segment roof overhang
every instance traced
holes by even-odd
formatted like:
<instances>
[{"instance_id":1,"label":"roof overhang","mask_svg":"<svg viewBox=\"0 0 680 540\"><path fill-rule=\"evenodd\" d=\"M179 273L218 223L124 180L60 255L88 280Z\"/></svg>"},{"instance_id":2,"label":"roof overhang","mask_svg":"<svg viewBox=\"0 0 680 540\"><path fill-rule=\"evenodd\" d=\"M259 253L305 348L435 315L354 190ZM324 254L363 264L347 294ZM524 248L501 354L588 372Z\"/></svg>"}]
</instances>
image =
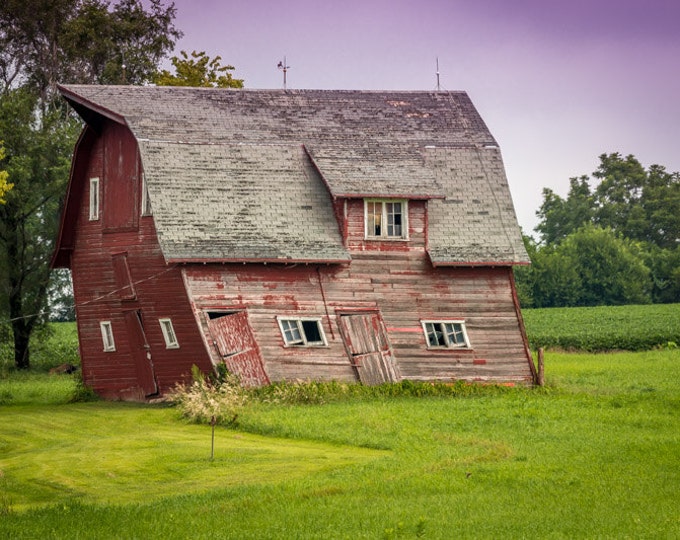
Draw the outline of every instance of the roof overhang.
<instances>
[{"instance_id":1,"label":"roof overhang","mask_svg":"<svg viewBox=\"0 0 680 540\"><path fill-rule=\"evenodd\" d=\"M352 261L348 255L347 259L295 259L273 258L235 258L231 259L227 258L205 259L191 258L170 258L166 259L166 264L182 264L186 265L191 264L201 265L212 264L276 264L290 265L293 264L297 265L301 264L306 265L339 265L348 264Z\"/></svg>"},{"instance_id":2,"label":"roof overhang","mask_svg":"<svg viewBox=\"0 0 680 540\"><path fill-rule=\"evenodd\" d=\"M104 118L106 118L123 125L128 125L124 117L87 99L71 90L66 86L58 85L57 87L62 95L71 106L85 122L99 132Z\"/></svg>"}]
</instances>

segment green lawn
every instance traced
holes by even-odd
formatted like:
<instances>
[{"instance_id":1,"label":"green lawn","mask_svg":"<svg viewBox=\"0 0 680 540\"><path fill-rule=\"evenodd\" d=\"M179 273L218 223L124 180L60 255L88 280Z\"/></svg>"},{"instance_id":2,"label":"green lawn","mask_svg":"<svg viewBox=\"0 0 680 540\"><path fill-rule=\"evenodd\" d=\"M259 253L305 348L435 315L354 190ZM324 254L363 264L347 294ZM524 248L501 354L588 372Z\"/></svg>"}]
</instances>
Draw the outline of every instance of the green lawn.
<instances>
[{"instance_id":1,"label":"green lawn","mask_svg":"<svg viewBox=\"0 0 680 540\"><path fill-rule=\"evenodd\" d=\"M248 405L239 418L240 430L216 428L215 459L210 461L210 426L186 425L172 408L101 402L69 404L55 394L49 401L31 405L18 388L0 407L0 538L563 538L680 538L680 466L680 349L661 351L594 355L546 353L546 389L515 389L465 397L430 397L354 398L322 405ZM6 391L6 380L0 380L0 395Z\"/></svg>"}]
</instances>

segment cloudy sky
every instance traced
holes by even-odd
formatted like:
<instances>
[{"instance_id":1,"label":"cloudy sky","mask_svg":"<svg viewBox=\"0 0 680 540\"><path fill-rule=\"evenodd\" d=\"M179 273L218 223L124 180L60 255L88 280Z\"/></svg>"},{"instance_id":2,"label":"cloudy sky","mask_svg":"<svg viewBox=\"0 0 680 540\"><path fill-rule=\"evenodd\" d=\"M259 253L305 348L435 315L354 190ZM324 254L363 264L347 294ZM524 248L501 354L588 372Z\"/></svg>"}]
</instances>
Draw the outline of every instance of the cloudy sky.
<instances>
[{"instance_id":1,"label":"cloudy sky","mask_svg":"<svg viewBox=\"0 0 680 540\"><path fill-rule=\"evenodd\" d=\"M441 89L467 91L501 147L520 225L529 233L536 224L535 213L542 201L542 189L548 186L564 196L570 177L593 173L603 152L634 154L644 165L661 164L671 171L680 171L680 0L176 0L176 26L185 33L176 50L203 51L237 67L233 75L245 79L246 88L282 88L283 75L276 65L286 57L288 89L436 90L436 61L438 57Z\"/></svg>"}]
</instances>

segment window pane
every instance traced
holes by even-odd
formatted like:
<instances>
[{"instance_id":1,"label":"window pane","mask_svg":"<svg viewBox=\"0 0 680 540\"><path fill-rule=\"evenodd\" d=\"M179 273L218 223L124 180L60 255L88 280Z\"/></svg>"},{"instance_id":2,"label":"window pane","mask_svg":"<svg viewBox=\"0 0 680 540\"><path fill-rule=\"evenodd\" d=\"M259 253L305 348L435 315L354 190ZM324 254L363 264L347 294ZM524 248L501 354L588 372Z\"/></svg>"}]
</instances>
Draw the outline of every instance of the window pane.
<instances>
[{"instance_id":1,"label":"window pane","mask_svg":"<svg viewBox=\"0 0 680 540\"><path fill-rule=\"evenodd\" d=\"M380 236L382 229L382 202L368 202L368 213L369 235L374 236Z\"/></svg>"},{"instance_id":2,"label":"window pane","mask_svg":"<svg viewBox=\"0 0 680 540\"><path fill-rule=\"evenodd\" d=\"M386 203L387 219L388 223L387 230L387 236L402 236L402 218L401 203Z\"/></svg>"},{"instance_id":3,"label":"window pane","mask_svg":"<svg viewBox=\"0 0 680 540\"><path fill-rule=\"evenodd\" d=\"M305 335L305 339L308 344L312 344L323 343L323 339L321 335L321 331L319 327L319 321L301 321L303 329Z\"/></svg>"},{"instance_id":4,"label":"window pane","mask_svg":"<svg viewBox=\"0 0 680 540\"><path fill-rule=\"evenodd\" d=\"M296 321L292 320L282 320L281 325L284 331L284 337L287 344L293 344L302 342L302 338Z\"/></svg>"},{"instance_id":5,"label":"window pane","mask_svg":"<svg viewBox=\"0 0 680 540\"><path fill-rule=\"evenodd\" d=\"M445 347L446 343L441 324L439 323L426 323L426 329L428 341L430 347Z\"/></svg>"},{"instance_id":6,"label":"window pane","mask_svg":"<svg viewBox=\"0 0 680 540\"><path fill-rule=\"evenodd\" d=\"M90 178L90 194L89 217L90 220L99 220L99 178Z\"/></svg>"},{"instance_id":7,"label":"window pane","mask_svg":"<svg viewBox=\"0 0 680 540\"><path fill-rule=\"evenodd\" d=\"M179 348L179 346L176 335L174 331L173 325L171 319L159 319L159 323L161 327L165 342L167 348Z\"/></svg>"},{"instance_id":8,"label":"window pane","mask_svg":"<svg viewBox=\"0 0 680 540\"><path fill-rule=\"evenodd\" d=\"M108 321L104 321L100 323L101 334L102 332L103 350L106 352L115 351L115 346L111 323Z\"/></svg>"},{"instance_id":9,"label":"window pane","mask_svg":"<svg viewBox=\"0 0 680 540\"><path fill-rule=\"evenodd\" d=\"M453 346L462 346L466 345L464 333L462 327L461 323L445 323L446 331L446 335L450 345Z\"/></svg>"}]
</instances>

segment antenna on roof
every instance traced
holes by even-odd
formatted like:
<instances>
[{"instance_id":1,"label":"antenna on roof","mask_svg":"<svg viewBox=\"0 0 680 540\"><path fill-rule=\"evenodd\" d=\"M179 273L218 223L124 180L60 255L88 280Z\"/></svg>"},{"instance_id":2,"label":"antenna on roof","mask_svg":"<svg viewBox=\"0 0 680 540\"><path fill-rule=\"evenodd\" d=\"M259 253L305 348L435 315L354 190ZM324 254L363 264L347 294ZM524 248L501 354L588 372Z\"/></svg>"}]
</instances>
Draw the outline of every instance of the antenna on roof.
<instances>
[{"instance_id":1,"label":"antenna on roof","mask_svg":"<svg viewBox=\"0 0 680 540\"><path fill-rule=\"evenodd\" d=\"M283 71L283 89L286 90L287 84L286 78L287 70L291 67L287 65L285 56L284 54L284 59L278 63L277 68Z\"/></svg>"},{"instance_id":2,"label":"antenna on roof","mask_svg":"<svg viewBox=\"0 0 680 540\"><path fill-rule=\"evenodd\" d=\"M441 90L440 83L440 75L439 66L438 57L436 57L436 79L437 81L436 90L439 91Z\"/></svg>"}]
</instances>

